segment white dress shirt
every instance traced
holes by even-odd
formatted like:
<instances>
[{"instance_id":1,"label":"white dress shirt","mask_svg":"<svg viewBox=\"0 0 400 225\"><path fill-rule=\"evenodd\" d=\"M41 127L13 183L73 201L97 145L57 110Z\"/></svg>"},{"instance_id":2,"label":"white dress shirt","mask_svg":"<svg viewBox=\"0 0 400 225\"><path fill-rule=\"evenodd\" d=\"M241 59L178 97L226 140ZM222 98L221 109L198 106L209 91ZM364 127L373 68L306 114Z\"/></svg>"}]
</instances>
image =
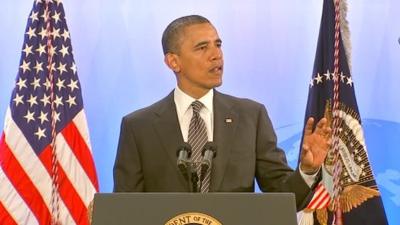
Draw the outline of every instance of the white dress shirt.
<instances>
[{"instance_id":1,"label":"white dress shirt","mask_svg":"<svg viewBox=\"0 0 400 225\"><path fill-rule=\"evenodd\" d=\"M177 86L174 91L174 100L176 107L177 114L183 139L186 143L188 140L188 135L190 122L193 114L193 110L191 106L191 103L197 100L201 102L204 106L200 111L200 116L204 121L207 129L207 133L208 141L213 141L213 101L214 91L212 88L209 92L199 99L196 99L190 96L185 93Z\"/></svg>"}]
</instances>

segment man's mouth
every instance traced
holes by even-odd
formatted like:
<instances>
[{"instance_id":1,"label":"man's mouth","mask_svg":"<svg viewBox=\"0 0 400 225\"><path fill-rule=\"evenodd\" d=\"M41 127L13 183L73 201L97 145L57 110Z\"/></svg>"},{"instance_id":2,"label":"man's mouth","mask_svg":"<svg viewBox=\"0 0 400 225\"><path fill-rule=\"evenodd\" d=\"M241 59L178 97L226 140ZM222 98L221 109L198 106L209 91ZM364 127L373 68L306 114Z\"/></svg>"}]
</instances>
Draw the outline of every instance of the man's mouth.
<instances>
[{"instance_id":1,"label":"man's mouth","mask_svg":"<svg viewBox=\"0 0 400 225\"><path fill-rule=\"evenodd\" d=\"M219 66L215 66L210 69L209 72L217 74L222 74L223 70L223 65L217 65Z\"/></svg>"}]
</instances>

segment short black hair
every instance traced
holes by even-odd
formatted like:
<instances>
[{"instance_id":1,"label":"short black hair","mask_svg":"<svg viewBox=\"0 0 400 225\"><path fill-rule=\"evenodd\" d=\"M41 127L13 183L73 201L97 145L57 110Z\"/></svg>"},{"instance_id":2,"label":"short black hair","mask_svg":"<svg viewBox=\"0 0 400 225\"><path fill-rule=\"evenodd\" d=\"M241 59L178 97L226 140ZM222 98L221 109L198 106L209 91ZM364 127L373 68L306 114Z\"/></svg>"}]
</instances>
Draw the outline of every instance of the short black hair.
<instances>
[{"instance_id":1,"label":"short black hair","mask_svg":"<svg viewBox=\"0 0 400 225\"><path fill-rule=\"evenodd\" d=\"M206 18L202 16L198 15L189 15L187 16L181 17L176 19L169 24L164 31L162 37L162 46L164 55L168 53L177 53L179 50L178 42L185 28L191 25L198 24L206 23L210 23L210 21Z\"/></svg>"}]
</instances>

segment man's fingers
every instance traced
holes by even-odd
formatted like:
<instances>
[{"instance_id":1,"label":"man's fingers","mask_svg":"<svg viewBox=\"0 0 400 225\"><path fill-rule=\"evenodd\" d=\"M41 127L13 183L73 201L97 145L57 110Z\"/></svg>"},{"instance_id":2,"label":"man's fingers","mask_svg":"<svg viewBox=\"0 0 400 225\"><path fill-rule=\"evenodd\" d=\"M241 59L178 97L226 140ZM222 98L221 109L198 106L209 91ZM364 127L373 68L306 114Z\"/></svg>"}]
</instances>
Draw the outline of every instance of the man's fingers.
<instances>
[{"instance_id":1,"label":"man's fingers","mask_svg":"<svg viewBox=\"0 0 400 225\"><path fill-rule=\"evenodd\" d=\"M317 124L315 131L315 133L325 136L329 134L328 132L329 132L327 124L327 120L326 118L322 118Z\"/></svg>"},{"instance_id":2,"label":"man's fingers","mask_svg":"<svg viewBox=\"0 0 400 225\"><path fill-rule=\"evenodd\" d=\"M328 147L327 151L329 151L330 147L331 149L332 143L332 138L329 138L327 142Z\"/></svg>"},{"instance_id":3,"label":"man's fingers","mask_svg":"<svg viewBox=\"0 0 400 225\"><path fill-rule=\"evenodd\" d=\"M310 150L309 146L305 144L303 144L302 147L301 155L303 156L307 154Z\"/></svg>"},{"instance_id":4,"label":"man's fingers","mask_svg":"<svg viewBox=\"0 0 400 225\"><path fill-rule=\"evenodd\" d=\"M305 128L305 130L304 134L307 135L311 135L312 133L314 121L314 118L310 117L307 121Z\"/></svg>"},{"instance_id":5,"label":"man's fingers","mask_svg":"<svg viewBox=\"0 0 400 225\"><path fill-rule=\"evenodd\" d=\"M332 134L332 129L328 126L327 125L324 129L324 136L326 137L330 137Z\"/></svg>"},{"instance_id":6,"label":"man's fingers","mask_svg":"<svg viewBox=\"0 0 400 225\"><path fill-rule=\"evenodd\" d=\"M315 133L321 135L325 137L330 137L332 133L332 129L328 126L328 122L326 118L322 118L317 124L316 126ZM313 132L314 118L312 117L310 117L307 121L305 128L305 135L311 135Z\"/></svg>"}]
</instances>

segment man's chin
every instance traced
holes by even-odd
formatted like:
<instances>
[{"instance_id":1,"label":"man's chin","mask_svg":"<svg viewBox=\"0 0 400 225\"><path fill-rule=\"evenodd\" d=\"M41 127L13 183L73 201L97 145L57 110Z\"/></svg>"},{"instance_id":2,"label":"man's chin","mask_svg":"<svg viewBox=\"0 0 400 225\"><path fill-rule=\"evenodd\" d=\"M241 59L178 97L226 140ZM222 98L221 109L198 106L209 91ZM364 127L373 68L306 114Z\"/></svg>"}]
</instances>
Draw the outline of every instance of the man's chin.
<instances>
[{"instance_id":1,"label":"man's chin","mask_svg":"<svg viewBox=\"0 0 400 225\"><path fill-rule=\"evenodd\" d=\"M215 82L210 88L210 89L214 88L219 87L222 85L222 79L221 81Z\"/></svg>"}]
</instances>

